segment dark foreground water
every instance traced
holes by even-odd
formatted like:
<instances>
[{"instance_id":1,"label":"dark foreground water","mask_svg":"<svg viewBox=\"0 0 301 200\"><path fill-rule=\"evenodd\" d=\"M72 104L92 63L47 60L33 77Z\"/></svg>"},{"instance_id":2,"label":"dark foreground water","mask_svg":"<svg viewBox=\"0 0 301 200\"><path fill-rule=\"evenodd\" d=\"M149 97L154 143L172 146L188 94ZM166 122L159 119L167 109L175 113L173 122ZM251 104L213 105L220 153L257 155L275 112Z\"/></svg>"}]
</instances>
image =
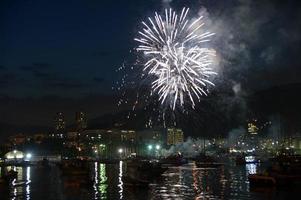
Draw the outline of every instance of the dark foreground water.
<instances>
[{"instance_id":1,"label":"dark foreground water","mask_svg":"<svg viewBox=\"0 0 301 200\"><path fill-rule=\"evenodd\" d=\"M11 186L7 187L0 184L0 199L7 200L5 199L62 200L79 200L102 199L140 199L144 200L149 199L240 199L248 199L252 200L263 199L296 199L299 195L301 191L298 186L291 186L286 188L276 189L264 189L250 190L247 175L250 173L255 173L259 166L252 164L237 166L228 165L222 168L216 169L206 169L196 168L195 164L190 164L180 167L174 167L170 168L163 174L161 178L147 188L133 188L124 185L121 178L125 172L121 161L119 164L113 165L94 163L95 179L94 185L80 188L66 185L61 177L59 168L54 165L48 168L35 166L27 167L14 167L18 172L18 177Z\"/></svg>"}]
</instances>

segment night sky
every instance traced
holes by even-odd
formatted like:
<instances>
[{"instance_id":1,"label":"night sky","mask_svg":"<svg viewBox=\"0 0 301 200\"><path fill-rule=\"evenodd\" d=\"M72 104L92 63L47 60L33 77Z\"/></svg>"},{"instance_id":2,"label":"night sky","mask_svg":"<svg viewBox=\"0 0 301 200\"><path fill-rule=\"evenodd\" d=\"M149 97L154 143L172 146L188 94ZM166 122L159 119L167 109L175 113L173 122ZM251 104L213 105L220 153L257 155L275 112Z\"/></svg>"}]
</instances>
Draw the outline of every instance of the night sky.
<instances>
[{"instance_id":1,"label":"night sky","mask_svg":"<svg viewBox=\"0 0 301 200\"><path fill-rule=\"evenodd\" d=\"M190 7L193 15L204 14L208 28L217 33L212 42L218 53L220 60L219 79L217 83L217 91L223 90L220 86L225 85L230 88L239 88L241 93L252 93L275 86L300 83L301 67L300 49L301 45L301 1L243 0L189 0L82 0L67 1L59 0L26 0L22 1L12 0L1 0L0 5L0 124L0 135L9 132L11 126L18 127L22 132L22 127L31 126L51 126L54 114L59 111L66 113L66 117L71 123L75 111L82 110L88 113L89 118L94 118L108 112L118 112L116 105L117 93L112 88L118 77L115 70L124 63L132 63L135 56L131 53L136 44L133 39L137 34L141 21L156 11L161 12L164 8L169 7L179 10L184 6Z\"/></svg>"}]
</instances>

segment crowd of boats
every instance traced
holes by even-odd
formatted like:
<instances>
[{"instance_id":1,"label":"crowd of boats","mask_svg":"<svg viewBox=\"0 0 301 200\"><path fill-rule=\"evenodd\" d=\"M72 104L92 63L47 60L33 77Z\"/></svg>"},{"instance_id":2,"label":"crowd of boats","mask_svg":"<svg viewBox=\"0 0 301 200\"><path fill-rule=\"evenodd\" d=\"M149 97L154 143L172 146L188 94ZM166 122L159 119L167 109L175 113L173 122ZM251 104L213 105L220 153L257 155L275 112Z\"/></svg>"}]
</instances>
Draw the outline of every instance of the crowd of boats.
<instances>
[{"instance_id":1,"label":"crowd of boats","mask_svg":"<svg viewBox=\"0 0 301 200\"><path fill-rule=\"evenodd\" d=\"M295 156L285 156L281 155L283 156L278 156L270 159L266 168L260 172L254 174L250 174L248 177L250 184L251 187L271 187L289 186L293 184L300 183L301 181L301 156L293 155Z\"/></svg>"},{"instance_id":2,"label":"crowd of boats","mask_svg":"<svg viewBox=\"0 0 301 200\"><path fill-rule=\"evenodd\" d=\"M146 187L160 177L170 167L184 165L190 163L194 163L196 168L219 168L228 164L225 160L225 156L220 157L216 156L211 156L204 154L200 154L193 158L184 158L180 153L166 157L159 158L139 157L131 157L123 160L123 164L125 165L125 173L122 178L125 186ZM259 163L266 162L267 166L264 170L248 176L249 182L251 187L275 187L289 185L297 182L301 182L301 156L278 156L264 161L254 155L246 155L242 154L234 157L233 160L237 165L241 165L253 163ZM71 186L82 187L87 185L91 185L95 182L91 164L93 161L81 158L75 159L65 159L55 164L59 167L65 186ZM17 172L12 167L9 171L5 171L0 179L0 184L8 184L17 177ZM41 167L48 167L53 164L46 159L34 164ZM104 159L97 162L109 164L119 163L119 160ZM26 163L19 163L19 165L32 165L32 163L28 162ZM13 163L8 164L13 166Z\"/></svg>"}]
</instances>

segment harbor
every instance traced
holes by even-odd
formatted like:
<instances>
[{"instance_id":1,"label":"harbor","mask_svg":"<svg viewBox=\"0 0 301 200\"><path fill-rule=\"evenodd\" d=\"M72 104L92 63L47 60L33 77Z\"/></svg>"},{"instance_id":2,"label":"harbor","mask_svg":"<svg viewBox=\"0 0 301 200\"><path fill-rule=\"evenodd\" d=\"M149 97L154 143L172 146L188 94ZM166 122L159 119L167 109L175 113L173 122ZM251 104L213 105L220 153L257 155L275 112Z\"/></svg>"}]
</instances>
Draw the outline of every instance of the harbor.
<instances>
[{"instance_id":1,"label":"harbor","mask_svg":"<svg viewBox=\"0 0 301 200\"><path fill-rule=\"evenodd\" d=\"M198 164L194 161L189 160L185 163L176 163L169 158L169 164L165 161L161 165L159 160L149 160L134 158L136 159L129 159L121 160L114 164L108 164L94 161L72 160L57 162L47 162L24 166L5 166L1 167L1 177L7 172L11 172L9 180L1 181L0 188L1 194L5 194L3 199L68 199L72 200L97 199L207 199L280 199L292 197L297 194L301 184L301 179L297 175L297 171L290 175L295 177L294 183L291 179L278 185L278 178L276 182L262 181L258 176L267 169L269 163L254 163L236 164L234 160L229 160L221 165L218 165L207 160L203 160L202 165ZM13 175L11 171L17 172Z\"/></svg>"}]
</instances>

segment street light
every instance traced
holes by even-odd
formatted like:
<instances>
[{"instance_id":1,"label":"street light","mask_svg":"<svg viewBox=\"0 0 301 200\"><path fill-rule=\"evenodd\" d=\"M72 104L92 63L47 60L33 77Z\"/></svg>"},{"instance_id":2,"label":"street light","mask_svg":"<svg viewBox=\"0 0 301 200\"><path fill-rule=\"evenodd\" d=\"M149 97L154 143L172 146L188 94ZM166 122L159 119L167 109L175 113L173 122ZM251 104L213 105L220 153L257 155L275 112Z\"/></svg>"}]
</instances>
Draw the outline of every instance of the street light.
<instances>
[{"instance_id":1,"label":"street light","mask_svg":"<svg viewBox=\"0 0 301 200\"><path fill-rule=\"evenodd\" d=\"M118 151L120 159L122 159L123 155L122 157L123 151L123 149L121 148L119 148Z\"/></svg>"},{"instance_id":2,"label":"street light","mask_svg":"<svg viewBox=\"0 0 301 200\"><path fill-rule=\"evenodd\" d=\"M31 157L32 159L32 154L31 153L27 153L25 156L25 160L24 158L25 161L30 161Z\"/></svg>"},{"instance_id":3,"label":"street light","mask_svg":"<svg viewBox=\"0 0 301 200\"><path fill-rule=\"evenodd\" d=\"M27 159L29 159L33 156L32 155L31 153L27 153L26 156Z\"/></svg>"},{"instance_id":4,"label":"street light","mask_svg":"<svg viewBox=\"0 0 301 200\"><path fill-rule=\"evenodd\" d=\"M157 144L156 147L157 151L158 150L160 149L160 145Z\"/></svg>"},{"instance_id":5,"label":"street light","mask_svg":"<svg viewBox=\"0 0 301 200\"><path fill-rule=\"evenodd\" d=\"M148 145L148 150L152 150L153 146L152 145Z\"/></svg>"}]
</instances>

